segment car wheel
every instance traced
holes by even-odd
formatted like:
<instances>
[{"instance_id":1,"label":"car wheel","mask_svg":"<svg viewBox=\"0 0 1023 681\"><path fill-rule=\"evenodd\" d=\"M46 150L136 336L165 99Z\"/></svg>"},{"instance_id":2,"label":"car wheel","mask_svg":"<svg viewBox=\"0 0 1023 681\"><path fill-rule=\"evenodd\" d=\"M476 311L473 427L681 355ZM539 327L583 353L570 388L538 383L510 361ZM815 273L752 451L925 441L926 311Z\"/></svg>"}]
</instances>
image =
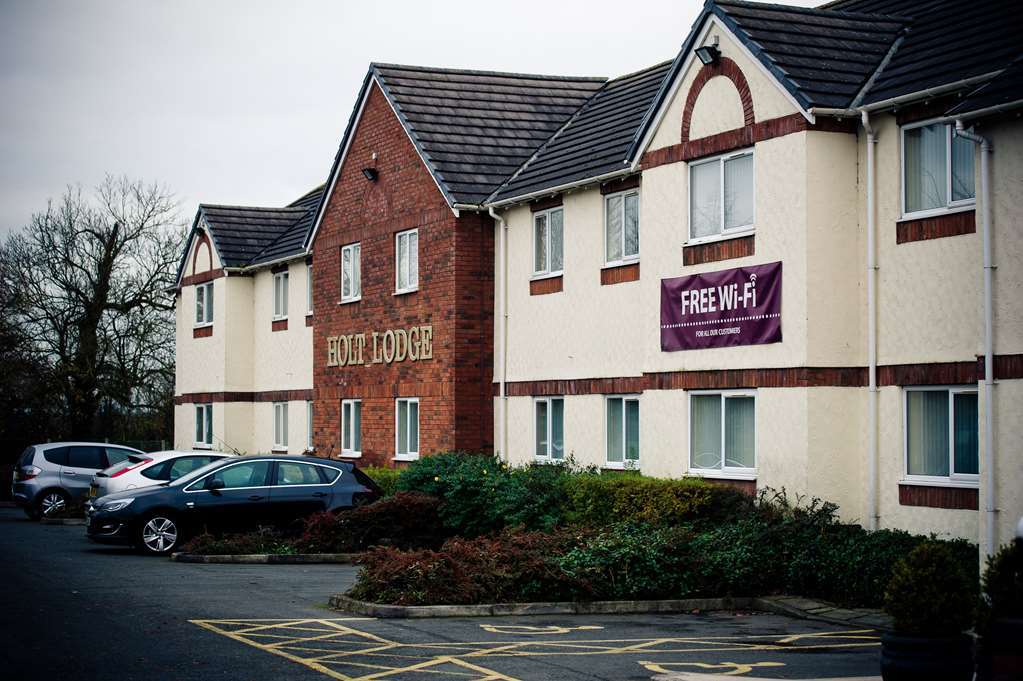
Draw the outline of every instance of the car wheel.
<instances>
[{"instance_id":1,"label":"car wheel","mask_svg":"<svg viewBox=\"0 0 1023 681\"><path fill-rule=\"evenodd\" d=\"M141 523L138 538L138 545L143 552L152 555L166 555L175 549L180 544L180 529L174 517L165 513L158 513L147 516Z\"/></svg>"},{"instance_id":2,"label":"car wheel","mask_svg":"<svg viewBox=\"0 0 1023 681\"><path fill-rule=\"evenodd\" d=\"M47 518L54 517L67 509L70 503L70 498L67 494L60 490L47 490L41 494L36 503L36 513L38 517Z\"/></svg>"}]
</instances>

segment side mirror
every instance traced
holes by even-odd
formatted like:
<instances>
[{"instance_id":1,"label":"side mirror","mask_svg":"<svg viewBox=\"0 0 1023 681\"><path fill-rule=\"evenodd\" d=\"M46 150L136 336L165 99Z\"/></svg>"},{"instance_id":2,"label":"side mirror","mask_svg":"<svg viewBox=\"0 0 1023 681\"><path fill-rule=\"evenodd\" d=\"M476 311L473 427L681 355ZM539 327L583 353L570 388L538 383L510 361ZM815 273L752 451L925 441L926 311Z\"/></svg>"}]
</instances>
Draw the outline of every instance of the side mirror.
<instances>
[{"instance_id":1,"label":"side mirror","mask_svg":"<svg viewBox=\"0 0 1023 681\"><path fill-rule=\"evenodd\" d=\"M212 492L216 493L225 487L225 484L223 480L219 478L213 478L206 484L206 489Z\"/></svg>"}]
</instances>

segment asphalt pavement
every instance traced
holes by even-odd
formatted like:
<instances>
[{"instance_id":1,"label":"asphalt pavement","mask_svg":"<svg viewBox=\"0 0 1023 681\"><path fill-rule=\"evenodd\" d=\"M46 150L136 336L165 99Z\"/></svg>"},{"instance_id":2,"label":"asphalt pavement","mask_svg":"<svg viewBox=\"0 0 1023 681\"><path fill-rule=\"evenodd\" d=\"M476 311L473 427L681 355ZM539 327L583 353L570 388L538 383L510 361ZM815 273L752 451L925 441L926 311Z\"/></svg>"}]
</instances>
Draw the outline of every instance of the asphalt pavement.
<instances>
[{"instance_id":1,"label":"asphalt pavement","mask_svg":"<svg viewBox=\"0 0 1023 681\"><path fill-rule=\"evenodd\" d=\"M351 586L358 568L336 565L218 565L177 563L89 543L82 527L43 525L26 520L17 509L0 509L0 577L3 585L0 673L4 679L246 679L420 679L432 681L467 679L568 681L666 678L680 672L701 672L751 678L811 678L874 676L879 670L878 636L875 631L754 613L378 620L327 610L328 595Z\"/></svg>"}]
</instances>

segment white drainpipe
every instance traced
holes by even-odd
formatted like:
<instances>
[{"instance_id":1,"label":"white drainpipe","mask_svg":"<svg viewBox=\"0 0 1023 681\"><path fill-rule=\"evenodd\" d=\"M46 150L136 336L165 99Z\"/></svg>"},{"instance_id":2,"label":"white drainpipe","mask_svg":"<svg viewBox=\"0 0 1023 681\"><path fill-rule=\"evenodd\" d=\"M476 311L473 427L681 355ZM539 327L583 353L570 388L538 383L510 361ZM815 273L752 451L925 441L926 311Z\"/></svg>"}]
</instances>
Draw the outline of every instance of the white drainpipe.
<instances>
[{"instance_id":1,"label":"white drainpipe","mask_svg":"<svg viewBox=\"0 0 1023 681\"><path fill-rule=\"evenodd\" d=\"M507 258L508 238L507 234L508 228L506 221L490 205L488 212L499 227L500 241L499 272L498 318L499 328L498 337L500 341L500 357L497 363L499 367L499 388L498 431L495 445L499 450L499 456L505 463L509 461L507 449L507 399L506 382L507 360L507 335L508 319L507 306L508 262Z\"/></svg>"},{"instance_id":2,"label":"white drainpipe","mask_svg":"<svg viewBox=\"0 0 1023 681\"><path fill-rule=\"evenodd\" d=\"M876 282L875 205L876 201L875 156L876 134L870 123L868 111L861 111L861 121L867 136L867 235L866 251L868 354L868 460L867 465L868 487L868 510L867 527L871 530L877 529L879 524L877 471L878 465L878 425L877 420L878 406L877 367L877 336L876 319L877 315Z\"/></svg>"},{"instance_id":3,"label":"white drainpipe","mask_svg":"<svg viewBox=\"0 0 1023 681\"><path fill-rule=\"evenodd\" d=\"M991 246L992 198L990 178L990 157L993 147L988 139L965 129L961 120L956 120L955 127L957 136L980 145L980 198L982 205L981 224L983 256L984 312L984 399L985 437L983 466L984 470L986 530L986 553L991 556L998 548L996 516L997 512L994 469L996 460L994 442L993 365L993 287Z\"/></svg>"}]
</instances>

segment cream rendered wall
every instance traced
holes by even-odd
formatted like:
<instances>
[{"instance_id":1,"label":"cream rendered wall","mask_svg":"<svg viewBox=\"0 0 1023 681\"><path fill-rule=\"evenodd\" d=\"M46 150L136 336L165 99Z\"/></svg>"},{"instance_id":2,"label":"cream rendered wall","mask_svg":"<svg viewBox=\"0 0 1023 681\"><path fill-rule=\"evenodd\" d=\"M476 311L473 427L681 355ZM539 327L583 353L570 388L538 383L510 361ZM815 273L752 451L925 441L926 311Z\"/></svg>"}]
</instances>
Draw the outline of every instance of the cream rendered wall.
<instances>
[{"instance_id":1,"label":"cream rendered wall","mask_svg":"<svg viewBox=\"0 0 1023 681\"><path fill-rule=\"evenodd\" d=\"M205 338L193 338L195 314L196 286L185 286L180 289L175 305L176 327L175 343L176 359L175 394L223 390L225 378L225 330L228 317L225 302L226 278L220 278L213 281L214 291L213 336ZM199 256L196 260L196 274L220 267L220 261L216 253L212 250L212 263L206 255L208 249L195 239L191 251L186 257L184 275L191 275L193 259L198 249Z\"/></svg>"},{"instance_id":2,"label":"cream rendered wall","mask_svg":"<svg viewBox=\"0 0 1023 681\"><path fill-rule=\"evenodd\" d=\"M979 127L976 132L991 139L993 150L991 157L992 190L994 196L992 242L994 264L998 267L994 272L994 353L999 354L1017 354L1023 352L1023 252L1023 216L1020 211L1023 206L1023 123L1018 118L1014 121ZM972 274L979 279L979 271Z\"/></svg>"},{"instance_id":3,"label":"cream rendered wall","mask_svg":"<svg viewBox=\"0 0 1023 681\"><path fill-rule=\"evenodd\" d=\"M231 451L236 450L244 454L255 453L251 436L252 432L252 404L247 402L219 402L213 404L213 443L211 449L215 451ZM182 451L206 449L195 445L195 404L175 405L174 449Z\"/></svg>"},{"instance_id":4,"label":"cream rendered wall","mask_svg":"<svg viewBox=\"0 0 1023 681\"><path fill-rule=\"evenodd\" d=\"M999 511L996 517L997 544L1009 543L1015 534L1016 526L1023 514L1023 448L1020 436L1023 431L1023 380L1003 380L996 382L994 389L995 413L995 449L997 458L994 470L996 490L996 507ZM981 534L986 541L986 522L983 518L987 499L987 491L982 484L979 501ZM980 410L985 409L984 394L982 389L979 394ZM981 448L984 441L984 422L982 418L981 423ZM984 472L982 455L980 472L983 480Z\"/></svg>"},{"instance_id":5,"label":"cream rendered wall","mask_svg":"<svg viewBox=\"0 0 1023 681\"><path fill-rule=\"evenodd\" d=\"M695 104L690 123L690 139L696 139L743 127L745 123L741 100L738 92L731 80L723 76L716 76L706 82Z\"/></svg>"},{"instance_id":6,"label":"cream rendered wall","mask_svg":"<svg viewBox=\"0 0 1023 681\"><path fill-rule=\"evenodd\" d=\"M776 83L765 74L760 65L749 58L730 32L715 20L711 20L710 28L699 45L712 44L714 36L718 36L721 55L735 61L747 79L754 106L754 118L757 122L794 113L798 111ZM682 115L690 87L702 65L694 55L687 69L681 76L680 83L670 100L664 116L653 136L649 149L653 150L680 143ZM717 116L724 116L727 121L735 121L735 111L723 112L710 102L721 99L719 106L723 109L731 105L731 97L722 84L715 84L712 90L710 84L719 78L713 78L708 82L696 103L691 125L691 139L698 139L698 130L713 130L719 126L710 119ZM726 129L742 127L742 113L739 109L739 124ZM704 95L708 95L707 102L700 102Z\"/></svg>"},{"instance_id":7,"label":"cream rendered wall","mask_svg":"<svg viewBox=\"0 0 1023 681\"><path fill-rule=\"evenodd\" d=\"M288 330L273 332L271 326L273 314L273 273L268 269L257 271L253 277L251 305L252 323L249 332L253 340L252 376L253 389L257 391L303 389L312 389L312 328L305 325L307 305L307 270L305 262L300 260L289 264Z\"/></svg>"},{"instance_id":8,"label":"cream rendered wall","mask_svg":"<svg viewBox=\"0 0 1023 681\"><path fill-rule=\"evenodd\" d=\"M221 335L224 345L225 372L224 391L255 391L254 372L254 350L253 293L253 277L243 276L228 276L224 281L223 305L230 313L223 326ZM219 332L215 327L214 336Z\"/></svg>"},{"instance_id":9,"label":"cream rendered wall","mask_svg":"<svg viewBox=\"0 0 1023 681\"><path fill-rule=\"evenodd\" d=\"M307 451L307 429L308 423L306 401L288 401L288 444L286 450L277 450L273 449L274 439L274 431L273 402L256 402L251 404L252 416L252 423L251 427L253 447L249 453L274 453L301 454Z\"/></svg>"}]
</instances>

